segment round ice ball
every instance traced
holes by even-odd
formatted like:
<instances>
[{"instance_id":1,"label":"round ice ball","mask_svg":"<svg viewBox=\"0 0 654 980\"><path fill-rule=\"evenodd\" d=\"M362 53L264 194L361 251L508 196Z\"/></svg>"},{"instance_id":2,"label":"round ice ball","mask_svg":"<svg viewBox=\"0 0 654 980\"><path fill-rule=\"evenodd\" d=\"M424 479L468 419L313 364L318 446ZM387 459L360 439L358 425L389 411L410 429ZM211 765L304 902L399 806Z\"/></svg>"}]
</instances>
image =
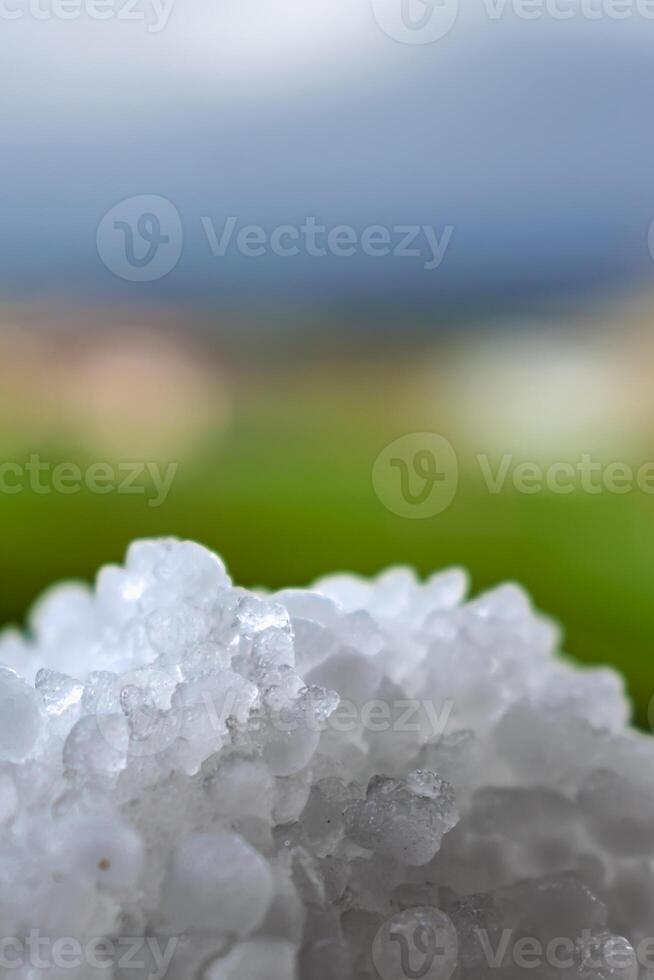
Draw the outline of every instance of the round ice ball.
<instances>
[{"instance_id":1,"label":"round ice ball","mask_svg":"<svg viewBox=\"0 0 654 980\"><path fill-rule=\"evenodd\" d=\"M207 980L269 980L293 980L296 976L296 954L293 945L285 940L265 938L239 944L225 957L214 962L209 968L206 974Z\"/></svg>"},{"instance_id":2,"label":"round ice ball","mask_svg":"<svg viewBox=\"0 0 654 980\"><path fill-rule=\"evenodd\" d=\"M80 719L70 731L63 748L63 762L64 768L86 776L95 775L116 776L124 767L129 746L129 734L128 723L124 716L113 714L101 715L87 715Z\"/></svg>"},{"instance_id":3,"label":"round ice ball","mask_svg":"<svg viewBox=\"0 0 654 980\"><path fill-rule=\"evenodd\" d=\"M239 836L232 833L203 833L190 836L179 845L174 854L163 891L163 910L170 926L174 929L246 936L253 932L263 920L271 900L273 891L273 878L266 860Z\"/></svg>"},{"instance_id":4,"label":"round ice ball","mask_svg":"<svg viewBox=\"0 0 654 980\"><path fill-rule=\"evenodd\" d=\"M71 819L60 826L53 844L53 856L57 870L85 875L95 880L98 885L111 891L122 891L132 889L137 883L142 873L144 861L144 846L140 835L131 825L117 818L91 815Z\"/></svg>"}]
</instances>

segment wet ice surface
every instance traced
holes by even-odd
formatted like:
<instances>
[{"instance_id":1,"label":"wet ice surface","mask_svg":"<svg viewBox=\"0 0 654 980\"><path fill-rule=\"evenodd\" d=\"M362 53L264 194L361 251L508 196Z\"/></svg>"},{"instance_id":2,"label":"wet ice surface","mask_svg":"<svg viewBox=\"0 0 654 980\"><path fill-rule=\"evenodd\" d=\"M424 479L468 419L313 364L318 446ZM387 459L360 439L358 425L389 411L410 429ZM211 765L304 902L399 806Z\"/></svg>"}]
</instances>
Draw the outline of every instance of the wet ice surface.
<instances>
[{"instance_id":1,"label":"wet ice surface","mask_svg":"<svg viewBox=\"0 0 654 980\"><path fill-rule=\"evenodd\" d=\"M606 669L581 670L559 657L560 635L516 586L505 586L467 602L465 574L453 569L420 582L406 569L390 570L371 582L343 575L322 579L309 590L288 589L270 596L234 587L218 557L198 545L169 539L134 543L123 566L102 568L93 590L69 584L50 590L34 608L26 634L7 631L0 638L0 972L17 980L166 977L218 980L400 980L531 976L567 980L633 980L654 966L654 806L654 740L628 728L629 711L619 677ZM28 938L39 936L38 965ZM104 938L102 956L88 951Z\"/></svg>"}]
</instances>

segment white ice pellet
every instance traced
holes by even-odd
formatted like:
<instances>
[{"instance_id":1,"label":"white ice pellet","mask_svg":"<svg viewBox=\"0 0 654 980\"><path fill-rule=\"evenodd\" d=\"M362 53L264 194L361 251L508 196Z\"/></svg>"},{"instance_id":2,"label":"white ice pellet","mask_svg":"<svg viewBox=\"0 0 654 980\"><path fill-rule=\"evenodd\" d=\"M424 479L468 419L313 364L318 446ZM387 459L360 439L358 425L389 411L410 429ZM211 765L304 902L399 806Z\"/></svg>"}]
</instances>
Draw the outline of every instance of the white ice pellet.
<instances>
[{"instance_id":1,"label":"white ice pellet","mask_svg":"<svg viewBox=\"0 0 654 980\"><path fill-rule=\"evenodd\" d=\"M284 940L266 939L259 939L237 945L227 956L215 962L206 972L206 980L268 980L296 980L295 950L292 944Z\"/></svg>"},{"instance_id":2,"label":"white ice pellet","mask_svg":"<svg viewBox=\"0 0 654 980\"><path fill-rule=\"evenodd\" d=\"M0 667L0 760L19 762L26 758L34 748L42 728L42 715L37 694L34 689L9 669Z\"/></svg>"},{"instance_id":3,"label":"white ice pellet","mask_svg":"<svg viewBox=\"0 0 654 980\"><path fill-rule=\"evenodd\" d=\"M143 843L140 836L132 826L119 819L100 816L78 816L60 823L51 842L52 867L61 874L87 876L95 881L97 885L110 891L128 892L136 886L142 873L144 858Z\"/></svg>"},{"instance_id":4,"label":"white ice pellet","mask_svg":"<svg viewBox=\"0 0 654 980\"><path fill-rule=\"evenodd\" d=\"M207 932L228 935L249 936L264 919L273 893L272 873L264 857L237 835L223 832L214 834L208 833L192 835L180 844L173 853L170 867L163 886L162 908L168 927L174 931Z\"/></svg>"},{"instance_id":5,"label":"white ice pellet","mask_svg":"<svg viewBox=\"0 0 654 980\"><path fill-rule=\"evenodd\" d=\"M0 763L0 827L16 814L18 806L18 795L14 778L12 771L9 765Z\"/></svg>"},{"instance_id":6,"label":"white ice pellet","mask_svg":"<svg viewBox=\"0 0 654 980\"><path fill-rule=\"evenodd\" d=\"M175 595L186 598L198 605L202 599L210 600L215 597L216 592L228 586L229 582L224 565L216 555L194 542L171 542L165 553L154 563L153 572L157 579L168 586Z\"/></svg>"},{"instance_id":7,"label":"white ice pellet","mask_svg":"<svg viewBox=\"0 0 654 980\"><path fill-rule=\"evenodd\" d=\"M628 728L629 707L620 677L606 668L580 669L560 655L559 627L535 612L524 590L509 584L466 602L467 575L455 567L420 582L409 568L394 568L371 581L345 574L323 578L309 590L287 589L269 596L233 586L219 557L198 544L167 539L134 542L124 564L100 569L94 589L72 584L51 589L35 607L26 636L9 630L0 636L0 941L73 939L81 945L106 940L106 965L37 967L27 960L7 973L17 980L146 980L407 980L486 980L529 977L548 980L646 980L654 967L654 739ZM520 967L514 943L573 950L570 964ZM126 941L141 943L137 966L124 962Z\"/></svg>"},{"instance_id":8,"label":"white ice pellet","mask_svg":"<svg viewBox=\"0 0 654 980\"><path fill-rule=\"evenodd\" d=\"M41 694L46 715L57 717L70 710L76 712L80 707L84 686L74 679L58 672L45 669L40 669L35 680L35 688Z\"/></svg>"},{"instance_id":9,"label":"white ice pellet","mask_svg":"<svg viewBox=\"0 0 654 980\"><path fill-rule=\"evenodd\" d=\"M439 849L443 835L454 827L459 819L452 788L433 772L417 771L400 781L377 776L369 783L365 801L358 801L346 810L346 827L350 837L359 845L376 853L392 857L401 863L412 866L427 864Z\"/></svg>"},{"instance_id":10,"label":"white ice pellet","mask_svg":"<svg viewBox=\"0 0 654 980\"><path fill-rule=\"evenodd\" d=\"M70 636L74 637L83 631L91 635L94 631L97 613L95 609L92 595L88 588L80 585L71 584L54 587L45 593L35 605L30 617L30 625L38 640L48 643L61 642Z\"/></svg>"},{"instance_id":11,"label":"white ice pellet","mask_svg":"<svg viewBox=\"0 0 654 980\"><path fill-rule=\"evenodd\" d=\"M91 775L115 775L123 768L126 762L129 745L129 727L124 716L116 714L85 715L78 721L69 734L63 748L62 761L64 770L78 773L80 777Z\"/></svg>"},{"instance_id":12,"label":"white ice pellet","mask_svg":"<svg viewBox=\"0 0 654 980\"><path fill-rule=\"evenodd\" d=\"M236 821L249 817L270 821L275 792L275 782L269 768L261 759L248 756L235 755L227 758L218 765L215 771L207 775L205 786L208 798L219 814L226 819Z\"/></svg>"}]
</instances>

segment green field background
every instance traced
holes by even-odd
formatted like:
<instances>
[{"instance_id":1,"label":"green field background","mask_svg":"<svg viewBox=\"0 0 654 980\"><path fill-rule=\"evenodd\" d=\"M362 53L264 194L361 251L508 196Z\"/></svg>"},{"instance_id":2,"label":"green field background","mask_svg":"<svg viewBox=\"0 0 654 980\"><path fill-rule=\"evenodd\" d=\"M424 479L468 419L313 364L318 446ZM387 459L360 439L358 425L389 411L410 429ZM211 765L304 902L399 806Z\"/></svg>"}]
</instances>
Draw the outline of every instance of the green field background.
<instances>
[{"instance_id":1,"label":"green field background","mask_svg":"<svg viewBox=\"0 0 654 980\"><path fill-rule=\"evenodd\" d=\"M525 496L510 488L497 496L489 494L470 455L462 454L459 492L446 512L426 520L407 520L390 513L376 497L371 478L372 463L385 444L409 430L407 419L396 420L381 398L378 414L344 397L318 404L307 396L251 399L226 429L206 433L201 443L182 459L170 494L163 507L148 508L146 496L94 495L84 491L71 496L26 492L0 498L1 560L0 623L23 623L29 606L41 589L63 577L91 580L100 564L121 560L128 542L138 536L171 535L193 538L219 551L239 584L272 587L305 584L324 572L347 569L370 575L392 564L411 564L422 574L454 564L468 568L474 593L509 579L523 583L537 607L560 622L564 633L564 651L587 664L612 664L625 674L639 725L648 724L648 705L654 690L654 658L652 654L652 557L654 553L654 498L640 493L558 496L548 493ZM81 466L96 459L71 445L42 445L41 456L51 462L76 459ZM425 420L416 418L414 432L422 429Z\"/></svg>"}]
</instances>

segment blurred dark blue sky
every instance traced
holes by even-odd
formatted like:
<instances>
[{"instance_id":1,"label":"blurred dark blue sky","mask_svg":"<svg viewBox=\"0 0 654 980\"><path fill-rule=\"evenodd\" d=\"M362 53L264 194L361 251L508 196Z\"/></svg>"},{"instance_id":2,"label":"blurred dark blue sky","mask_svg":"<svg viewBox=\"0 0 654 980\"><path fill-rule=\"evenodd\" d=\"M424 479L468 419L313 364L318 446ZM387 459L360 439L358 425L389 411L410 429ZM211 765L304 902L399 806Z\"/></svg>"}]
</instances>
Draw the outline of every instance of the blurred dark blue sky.
<instances>
[{"instance_id":1,"label":"blurred dark blue sky","mask_svg":"<svg viewBox=\"0 0 654 980\"><path fill-rule=\"evenodd\" d=\"M652 19L522 21L510 14L495 22L468 6L449 35L432 44L406 46L386 36L376 23L367 0L312 0L316 8L289 0L176 3L165 29L149 34L145 22L38 21L29 15L0 24L0 81L6 99L0 164L3 198L0 244L0 289L3 299L195 304L223 309L351 311L375 316L400 311L430 318L459 311L533 309L651 284L653 267L646 236L654 216ZM308 215L329 226L426 224L454 230L441 266L429 271L412 258L278 256L246 257L233 248L224 258L213 257L200 219L210 217L218 232L230 214L242 225L300 225ZM175 205L183 223L184 245L179 263L166 277L150 283L127 282L113 275L98 258L95 233L104 214L123 199L142 194L162 195Z\"/></svg>"}]
</instances>

